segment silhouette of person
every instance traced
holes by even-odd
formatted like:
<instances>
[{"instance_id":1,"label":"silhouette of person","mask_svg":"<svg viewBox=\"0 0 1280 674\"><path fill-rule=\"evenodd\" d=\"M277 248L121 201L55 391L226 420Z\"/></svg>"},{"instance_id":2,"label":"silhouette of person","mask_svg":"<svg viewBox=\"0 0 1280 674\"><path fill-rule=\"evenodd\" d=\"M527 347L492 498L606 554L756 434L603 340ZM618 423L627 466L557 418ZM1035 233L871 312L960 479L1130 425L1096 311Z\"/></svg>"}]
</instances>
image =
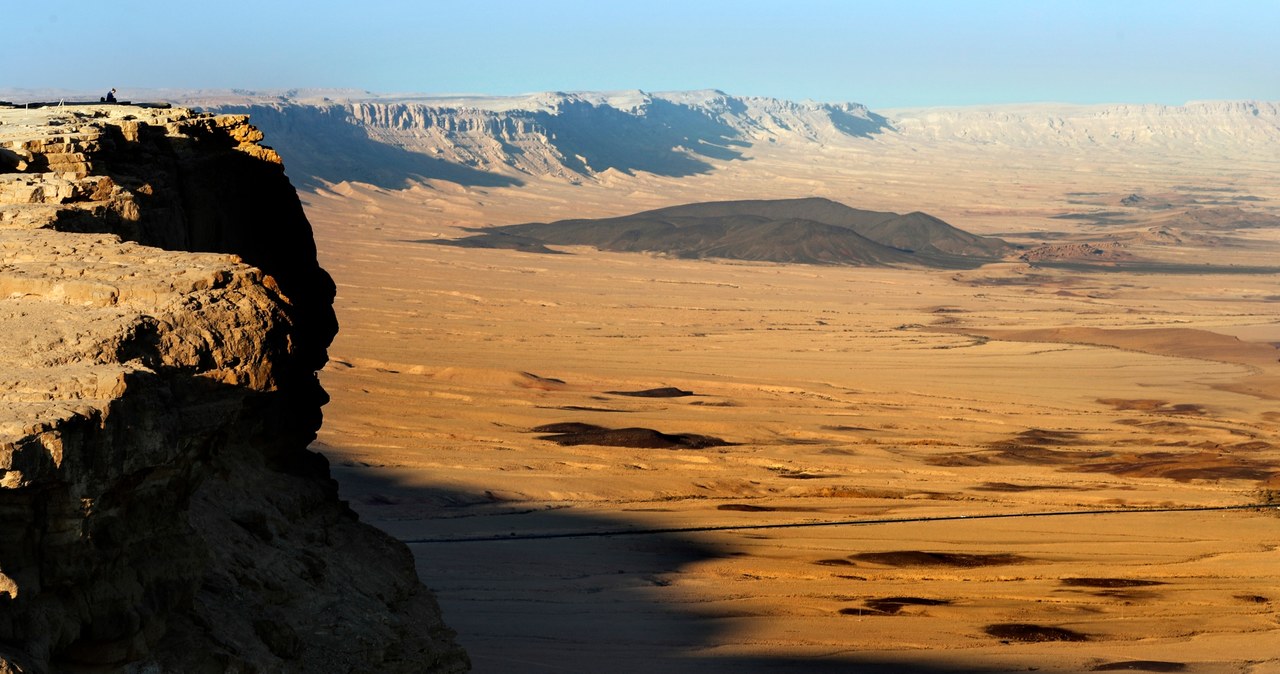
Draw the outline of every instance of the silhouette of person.
<instances>
[{"instance_id":1,"label":"silhouette of person","mask_svg":"<svg viewBox=\"0 0 1280 674\"><path fill-rule=\"evenodd\" d=\"M110 103L115 103L117 100L115 94L117 89L113 88L107 94L105 98L105 102Z\"/></svg>"}]
</instances>

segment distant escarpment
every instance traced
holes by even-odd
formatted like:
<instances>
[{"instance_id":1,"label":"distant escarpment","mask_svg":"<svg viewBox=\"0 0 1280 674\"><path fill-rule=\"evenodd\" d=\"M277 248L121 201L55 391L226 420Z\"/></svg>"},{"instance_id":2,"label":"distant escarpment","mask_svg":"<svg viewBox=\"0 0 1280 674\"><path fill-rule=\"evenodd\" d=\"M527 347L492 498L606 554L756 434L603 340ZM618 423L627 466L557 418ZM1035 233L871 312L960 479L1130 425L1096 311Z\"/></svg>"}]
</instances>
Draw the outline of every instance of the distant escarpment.
<instances>
[{"instance_id":1,"label":"distant escarpment","mask_svg":"<svg viewBox=\"0 0 1280 674\"><path fill-rule=\"evenodd\" d=\"M453 672L468 666L429 593L419 582L407 547L359 521L338 497L324 457L309 451L326 397L316 378L337 328L332 308L334 284L318 264L309 224L275 154L245 118L111 106L71 106L38 110L0 109L0 356L0 671L306 671Z\"/></svg>"},{"instance_id":2,"label":"distant escarpment","mask_svg":"<svg viewBox=\"0 0 1280 674\"><path fill-rule=\"evenodd\" d=\"M681 92L551 92L509 97L482 96L376 95L365 92L206 92L189 96L190 103L221 112L251 115L288 157L293 182L309 189L350 180L397 190L426 179L480 187L509 186L543 178L581 184L639 172L672 177L711 173L741 160L768 161L772 148L814 153L814 161L838 161L840 148L867 153L856 158L873 168L876 156L913 156L919 150L982 157L987 161L1049 161L1047 154L1087 152L1091 158L1185 157L1272 161L1280 138L1280 103L1250 101L1189 103L1183 106L1039 104L873 111L860 104L801 102L704 90Z\"/></svg>"},{"instance_id":3,"label":"distant escarpment","mask_svg":"<svg viewBox=\"0 0 1280 674\"><path fill-rule=\"evenodd\" d=\"M426 240L421 242L476 248L501 248L548 253L558 252L547 246L584 245L610 251L659 253L682 258L715 258L769 262L871 266L915 265L944 268L969 268L999 259L1015 249L1003 240L970 234L926 213L915 212L903 214L855 209L821 197L800 199L712 202L669 207L615 218L566 220L478 229L476 235L454 240Z\"/></svg>"},{"instance_id":4,"label":"distant escarpment","mask_svg":"<svg viewBox=\"0 0 1280 674\"><path fill-rule=\"evenodd\" d=\"M778 99L731 96L719 91L652 93L633 91L609 93L546 93L509 99L449 97L398 100L300 101L289 98L248 103L204 104L223 113L249 114L287 154L294 181L307 186L351 180L396 189L415 179L438 179L476 186L517 185L529 177L552 176L573 182L612 171L628 174L639 172L678 177L710 172L714 162L740 159L748 145L785 138L821 143L841 138L873 136L891 129L886 119L855 103L797 103Z\"/></svg>"}]
</instances>

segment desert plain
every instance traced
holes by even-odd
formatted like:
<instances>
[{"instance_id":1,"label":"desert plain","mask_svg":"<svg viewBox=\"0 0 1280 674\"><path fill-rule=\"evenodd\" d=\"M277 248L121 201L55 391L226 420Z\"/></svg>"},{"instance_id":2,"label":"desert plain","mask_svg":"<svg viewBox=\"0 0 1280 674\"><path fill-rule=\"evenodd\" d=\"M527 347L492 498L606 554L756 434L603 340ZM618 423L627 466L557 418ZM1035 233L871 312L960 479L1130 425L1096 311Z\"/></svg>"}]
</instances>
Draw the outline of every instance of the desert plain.
<instances>
[{"instance_id":1,"label":"desert plain","mask_svg":"<svg viewBox=\"0 0 1280 674\"><path fill-rule=\"evenodd\" d=\"M607 170L584 181L527 175L515 186L478 186L423 179L398 190L347 181L301 192L324 266L337 281L340 330L320 379L332 398L315 448L328 456L344 496L365 520L408 542L477 672L731 672L1280 671L1280 361L1280 227L1196 224L1194 212L1227 219L1280 215L1279 161L1273 152L1185 152L1150 143L1125 151L1044 144L960 143L921 133L818 145L756 143L704 173L677 177ZM880 268L690 259L572 247L557 255L433 245L490 225L620 215L687 202L815 196L866 209L927 212L961 228L1050 254L967 269ZM654 430L649 447L607 446L546 438L586 427Z\"/></svg>"}]
</instances>

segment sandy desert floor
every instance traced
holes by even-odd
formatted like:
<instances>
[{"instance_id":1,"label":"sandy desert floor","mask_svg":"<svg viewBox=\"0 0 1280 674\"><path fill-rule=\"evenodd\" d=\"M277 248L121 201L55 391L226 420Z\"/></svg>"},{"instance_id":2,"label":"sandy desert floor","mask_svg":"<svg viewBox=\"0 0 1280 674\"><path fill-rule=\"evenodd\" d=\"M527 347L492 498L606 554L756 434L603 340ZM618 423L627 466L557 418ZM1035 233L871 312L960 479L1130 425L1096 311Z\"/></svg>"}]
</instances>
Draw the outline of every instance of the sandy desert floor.
<instances>
[{"instance_id":1,"label":"sandy desert floor","mask_svg":"<svg viewBox=\"0 0 1280 674\"><path fill-rule=\"evenodd\" d=\"M303 196L325 264L338 282L339 335L321 379L332 397L316 447L330 458L343 492L364 519L407 541L479 672L727 672L1280 671L1280 514L1275 507L1157 513L1149 510L1273 503L1280 488L1280 274L1231 272L1229 265L1267 265L1280 258L1280 230L1248 230L1236 247L1194 244L1138 250L1164 260L1218 265L1202 274L1083 270L1002 263L968 271L845 268L686 260L578 249L557 256L421 244L464 234L462 227L620 214L677 203L718 199L826 196L859 208L930 212L964 229L1026 243L1049 231L1088 236L1088 222L1051 216L1107 208L1132 192L1182 199L1211 194L1249 194L1254 209L1280 206L1271 166L1208 158L1166 163L1131 157L1103 157L1087 165L1033 154L986 157L934 151L833 149L815 156L757 147L751 162L728 162L713 174L680 179L615 175L581 187L537 178L518 188L477 189L440 182L396 192L346 184ZM728 444L698 448L642 448L556 443L534 428L571 423L716 437ZM667 386L692 394L666 397L626 395Z\"/></svg>"}]
</instances>

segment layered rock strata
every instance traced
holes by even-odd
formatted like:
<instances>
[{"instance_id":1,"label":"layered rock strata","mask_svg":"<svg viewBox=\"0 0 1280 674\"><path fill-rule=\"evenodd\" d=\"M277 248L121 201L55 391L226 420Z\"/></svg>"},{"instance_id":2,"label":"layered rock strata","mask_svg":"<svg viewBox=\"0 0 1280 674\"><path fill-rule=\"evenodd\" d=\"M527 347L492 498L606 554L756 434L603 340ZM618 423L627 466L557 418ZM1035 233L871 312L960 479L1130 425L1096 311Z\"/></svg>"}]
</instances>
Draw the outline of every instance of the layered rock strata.
<instances>
[{"instance_id":1,"label":"layered rock strata","mask_svg":"<svg viewBox=\"0 0 1280 674\"><path fill-rule=\"evenodd\" d=\"M1274 144L1280 141L1280 103L1259 101L1203 102L1182 105L1019 105L874 111L856 103L816 103L731 95L715 90L676 92L552 92L510 97L460 96L381 96L358 92L246 92L190 95L191 103L227 113L249 113L288 155L295 182L308 189L349 180L399 190L423 178L487 188L548 179L577 183L607 180L640 172L676 177L719 172L739 161L766 158L777 149L794 149L825 165L880 167L879 157L919 157L918 152L930 149L948 155L1007 153L998 161L1039 165L1048 154L1087 152L1091 158L1156 161L1172 156L1239 161L1272 161ZM838 160L849 149L859 154Z\"/></svg>"},{"instance_id":2,"label":"layered rock strata","mask_svg":"<svg viewBox=\"0 0 1280 674\"><path fill-rule=\"evenodd\" d=\"M318 264L309 224L275 154L244 116L216 116L115 106L82 106L32 110L0 109L0 532L0 671L464 671L468 665L430 594L417 580L412 556L403 544L360 522L338 497L324 457L309 451L326 397L315 376L337 327L331 306L335 286Z\"/></svg>"},{"instance_id":3,"label":"layered rock strata","mask_svg":"<svg viewBox=\"0 0 1280 674\"><path fill-rule=\"evenodd\" d=\"M609 172L632 174L640 172L679 177L711 172L715 162L742 159L745 147L782 140L816 144L874 136L890 130L887 119L858 104L795 103L776 99L734 97L715 90L653 94L638 91L604 94L555 92L515 98L471 100L455 98L397 101L297 102L289 99L251 104L203 102L223 112L251 114L289 154L296 181L309 188L350 179L395 189L421 178L448 180L466 185L491 186L517 185L529 177L549 176L575 183ZM325 137L325 146L314 142Z\"/></svg>"}]
</instances>

